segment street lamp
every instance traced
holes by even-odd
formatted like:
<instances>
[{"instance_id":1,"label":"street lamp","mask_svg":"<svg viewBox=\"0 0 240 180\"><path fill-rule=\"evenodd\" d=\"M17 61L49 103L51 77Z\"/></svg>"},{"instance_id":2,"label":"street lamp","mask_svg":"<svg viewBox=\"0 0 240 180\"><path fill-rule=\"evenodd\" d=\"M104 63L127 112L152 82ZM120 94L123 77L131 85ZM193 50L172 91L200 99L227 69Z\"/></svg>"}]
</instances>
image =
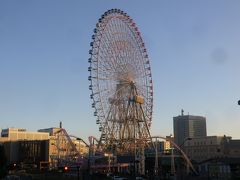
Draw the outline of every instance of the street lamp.
<instances>
[{"instance_id":1,"label":"street lamp","mask_svg":"<svg viewBox=\"0 0 240 180\"><path fill-rule=\"evenodd\" d=\"M184 145L186 141L194 139L190 137L186 137L186 139L185 137L182 143L179 147L182 149L182 146L184 146L184 152L185 150L185 145ZM187 162L186 166L187 170L187 174L189 174L189 165Z\"/></svg>"},{"instance_id":2,"label":"street lamp","mask_svg":"<svg viewBox=\"0 0 240 180\"><path fill-rule=\"evenodd\" d=\"M197 172L193 166L190 160L183 150L172 140L171 139L171 138L164 137L160 136L153 136L150 138L157 138L155 137L162 139L167 140L178 150L179 150L183 157L187 162L189 166L197 176L198 173Z\"/></svg>"},{"instance_id":3,"label":"street lamp","mask_svg":"<svg viewBox=\"0 0 240 180\"><path fill-rule=\"evenodd\" d=\"M108 171L110 174L111 168L110 169L111 162L111 158L109 158L113 156L113 154L109 153L105 153L104 156L107 157L108 157Z\"/></svg>"},{"instance_id":4,"label":"street lamp","mask_svg":"<svg viewBox=\"0 0 240 180\"><path fill-rule=\"evenodd\" d=\"M76 138L77 141L79 141L79 154L81 157L81 141L84 141L80 138ZM78 180L80 179L80 167L78 164L77 169L77 174Z\"/></svg>"},{"instance_id":5,"label":"street lamp","mask_svg":"<svg viewBox=\"0 0 240 180\"><path fill-rule=\"evenodd\" d=\"M90 156L91 158L90 153L91 149L90 145L87 144L84 140L80 138L76 138L76 140L81 141L88 147L88 159L87 164L88 168L87 166L88 170L88 173L90 173ZM80 147L80 144L79 145Z\"/></svg>"},{"instance_id":6,"label":"street lamp","mask_svg":"<svg viewBox=\"0 0 240 180\"><path fill-rule=\"evenodd\" d=\"M184 138L184 139L181 145L178 146L182 149L182 146L184 146L185 142L189 140L193 140L192 139L191 137L188 137Z\"/></svg>"}]
</instances>

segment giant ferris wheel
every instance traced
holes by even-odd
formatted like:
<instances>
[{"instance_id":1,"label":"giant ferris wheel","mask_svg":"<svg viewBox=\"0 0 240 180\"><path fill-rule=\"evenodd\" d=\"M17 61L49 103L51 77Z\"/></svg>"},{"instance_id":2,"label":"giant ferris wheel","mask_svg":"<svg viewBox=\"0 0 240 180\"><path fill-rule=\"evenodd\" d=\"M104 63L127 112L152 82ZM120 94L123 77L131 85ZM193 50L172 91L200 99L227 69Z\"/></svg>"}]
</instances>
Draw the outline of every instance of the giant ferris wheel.
<instances>
[{"instance_id":1,"label":"giant ferris wheel","mask_svg":"<svg viewBox=\"0 0 240 180\"><path fill-rule=\"evenodd\" d=\"M95 110L96 122L99 126L99 131L101 132L100 143L107 149L113 149L119 152L124 152L143 148L149 142L150 136L149 128L151 127L153 103L153 88L152 77L149 58L144 43L142 39L141 34L133 20L124 12L118 9L111 9L104 13L98 21L92 37L91 48L89 51L90 56L89 61L90 65L88 69L90 75L88 78L90 82L89 88L91 91L92 106Z\"/></svg>"}]
</instances>

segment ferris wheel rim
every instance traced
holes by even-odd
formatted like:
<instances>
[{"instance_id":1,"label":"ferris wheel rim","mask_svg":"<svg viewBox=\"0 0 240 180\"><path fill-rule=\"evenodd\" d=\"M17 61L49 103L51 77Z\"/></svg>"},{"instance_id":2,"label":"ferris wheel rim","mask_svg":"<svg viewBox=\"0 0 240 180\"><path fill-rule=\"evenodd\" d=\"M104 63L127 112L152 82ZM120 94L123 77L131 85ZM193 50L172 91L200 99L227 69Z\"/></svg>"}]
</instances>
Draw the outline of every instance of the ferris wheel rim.
<instances>
[{"instance_id":1,"label":"ferris wheel rim","mask_svg":"<svg viewBox=\"0 0 240 180\"><path fill-rule=\"evenodd\" d=\"M100 73L102 67L97 66L97 68L93 65L94 63L98 65L99 61L100 61L99 56L100 46L96 46L103 40L102 37L104 33L106 27L109 22L113 19L119 19L125 24L127 28L129 28L132 33L131 35L132 41L135 41L135 47L137 43L139 56L143 56L144 64L139 64L144 66L138 74L145 73L141 76L143 77L137 76L134 80L139 83L135 85L139 87L140 91L147 91L143 95L146 100L146 105L145 110L147 111L146 115L149 120L149 125L152 119L153 97L153 86L151 73L150 62L144 43L136 25L128 14L118 9L111 9L113 10L106 11L99 20L97 24L92 37L93 41L90 44L92 48L90 49L89 53L91 56L89 59L90 66L88 70L90 71L89 81L90 81L89 89L92 91L90 97L93 101L92 106L95 110L94 115L97 116L97 123L99 123L101 127L107 114L103 102L103 98L101 94L105 94L105 91L109 91L108 87L101 89L100 84L101 81L117 81L126 80L125 76L117 79L112 76L107 78L101 77ZM121 45L121 40L117 46L116 44L116 48ZM139 85L140 83L144 83L144 87ZM107 46L105 43L104 45L105 49ZM149 82L141 82L144 80ZM118 66L124 70L123 67ZM137 63L143 63L142 61ZM108 73L107 76L111 76ZM101 38L97 37L100 36Z\"/></svg>"}]
</instances>

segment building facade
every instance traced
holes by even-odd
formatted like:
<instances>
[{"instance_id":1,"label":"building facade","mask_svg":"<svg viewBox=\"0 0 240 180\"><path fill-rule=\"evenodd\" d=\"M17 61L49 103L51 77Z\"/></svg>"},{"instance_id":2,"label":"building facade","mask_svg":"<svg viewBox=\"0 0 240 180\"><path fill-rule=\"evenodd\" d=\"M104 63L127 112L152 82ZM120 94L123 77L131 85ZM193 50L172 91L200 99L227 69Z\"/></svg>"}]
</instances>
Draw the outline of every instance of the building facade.
<instances>
[{"instance_id":1,"label":"building facade","mask_svg":"<svg viewBox=\"0 0 240 180\"><path fill-rule=\"evenodd\" d=\"M180 146L182 146L184 142L187 138L204 137L208 136L207 135L206 126L206 118L201 116L185 115L184 116L182 111L182 115L175 117L173 117L174 135L174 142Z\"/></svg>"},{"instance_id":2,"label":"building facade","mask_svg":"<svg viewBox=\"0 0 240 180\"><path fill-rule=\"evenodd\" d=\"M18 128L9 128L5 129L2 129L1 136L4 141L9 141L26 140L45 140L49 139L49 133L45 132L34 132L26 131L26 129Z\"/></svg>"},{"instance_id":3,"label":"building facade","mask_svg":"<svg viewBox=\"0 0 240 180\"><path fill-rule=\"evenodd\" d=\"M198 165L198 169L203 179L217 179L240 179L240 173L239 169L240 165L240 140L234 139L234 141L231 137L223 135L225 136L212 136L193 138L189 140L184 143L184 148L187 155L193 162Z\"/></svg>"},{"instance_id":4,"label":"building facade","mask_svg":"<svg viewBox=\"0 0 240 180\"><path fill-rule=\"evenodd\" d=\"M184 149L189 158L199 163L210 159L221 158L227 155L225 151L224 153L225 145L224 141L230 141L231 139L231 137L221 136L207 136L205 137L197 137L187 141L184 144Z\"/></svg>"},{"instance_id":5,"label":"building facade","mask_svg":"<svg viewBox=\"0 0 240 180\"><path fill-rule=\"evenodd\" d=\"M52 167L56 167L67 162L76 162L80 164L84 161L82 156L88 156L88 145L84 143L81 139L73 136L69 136L64 128L52 128L42 129L37 132L30 132L25 129L17 128L9 128L7 129L3 129L1 133L0 142L4 147L7 160L9 164L19 163L24 164L31 164L39 166L42 163L50 165Z\"/></svg>"},{"instance_id":6,"label":"building facade","mask_svg":"<svg viewBox=\"0 0 240 180\"><path fill-rule=\"evenodd\" d=\"M42 149L38 149L43 147L43 145L40 146L39 144L48 144L49 140L49 133L45 132L34 132L26 131L26 129L18 128L9 128L5 129L2 129L1 134L0 143L2 143L5 149L7 159L9 163L11 163L20 162L22 158L20 157L24 155L28 156L32 155L32 153L46 152L46 148ZM30 153L23 153L27 151L23 151L22 152L21 147L26 147L22 144L26 144L26 146L29 149ZM37 160L37 157L34 159Z\"/></svg>"},{"instance_id":7,"label":"building facade","mask_svg":"<svg viewBox=\"0 0 240 180\"><path fill-rule=\"evenodd\" d=\"M228 137L224 136L223 143L223 152L225 157L228 156L226 157L233 158L240 158L240 140L238 139L229 139Z\"/></svg>"},{"instance_id":8,"label":"building facade","mask_svg":"<svg viewBox=\"0 0 240 180\"><path fill-rule=\"evenodd\" d=\"M38 132L45 133L49 133L49 136L56 136L54 135L60 131L62 129L57 127L53 127L51 128L39 129Z\"/></svg>"}]
</instances>

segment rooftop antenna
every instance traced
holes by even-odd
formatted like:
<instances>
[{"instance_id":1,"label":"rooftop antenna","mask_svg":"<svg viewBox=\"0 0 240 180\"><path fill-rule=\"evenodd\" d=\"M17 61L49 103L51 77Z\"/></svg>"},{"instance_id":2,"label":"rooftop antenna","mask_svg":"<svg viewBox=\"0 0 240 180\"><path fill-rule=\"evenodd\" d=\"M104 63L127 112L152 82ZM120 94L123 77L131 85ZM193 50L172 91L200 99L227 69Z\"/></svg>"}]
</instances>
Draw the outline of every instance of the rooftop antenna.
<instances>
[{"instance_id":1,"label":"rooftop antenna","mask_svg":"<svg viewBox=\"0 0 240 180\"><path fill-rule=\"evenodd\" d=\"M184 116L184 110L182 108L181 113L181 115Z\"/></svg>"},{"instance_id":2,"label":"rooftop antenna","mask_svg":"<svg viewBox=\"0 0 240 180\"><path fill-rule=\"evenodd\" d=\"M60 121L60 128L62 128L62 121Z\"/></svg>"}]
</instances>

